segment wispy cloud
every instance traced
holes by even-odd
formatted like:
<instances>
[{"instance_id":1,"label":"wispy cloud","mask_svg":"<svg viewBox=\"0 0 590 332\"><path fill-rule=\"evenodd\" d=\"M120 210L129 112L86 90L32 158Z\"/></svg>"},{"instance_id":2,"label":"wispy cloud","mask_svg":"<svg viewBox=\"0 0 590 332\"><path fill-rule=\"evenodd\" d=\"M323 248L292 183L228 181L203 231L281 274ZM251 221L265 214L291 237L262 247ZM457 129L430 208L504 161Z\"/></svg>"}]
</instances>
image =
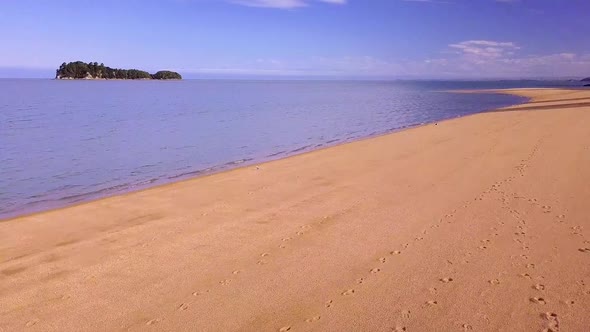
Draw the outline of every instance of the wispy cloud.
<instances>
[{"instance_id":1,"label":"wispy cloud","mask_svg":"<svg viewBox=\"0 0 590 332\"><path fill-rule=\"evenodd\" d=\"M290 9L304 7L308 6L310 2L309 0L230 0L228 1L235 4L253 7L267 8L284 9ZM314 0L320 2L339 5L347 4L347 0Z\"/></svg>"},{"instance_id":2,"label":"wispy cloud","mask_svg":"<svg viewBox=\"0 0 590 332\"><path fill-rule=\"evenodd\" d=\"M252 75L352 77L411 78L415 77L426 78L509 78L542 77L573 77L578 76L590 67L590 54L560 53L538 54L523 54L521 46L509 41L469 40L451 44L437 56L422 59L382 58L371 56L312 57L283 59L273 59L263 58L252 61L245 60L234 63L195 69L194 73Z\"/></svg>"},{"instance_id":3,"label":"wispy cloud","mask_svg":"<svg viewBox=\"0 0 590 332\"><path fill-rule=\"evenodd\" d=\"M521 48L512 42L502 42L483 40L471 40L454 44L450 44L449 47L456 50L461 54L474 57L487 59L488 58L499 58L506 55L512 55L514 51Z\"/></svg>"}]
</instances>

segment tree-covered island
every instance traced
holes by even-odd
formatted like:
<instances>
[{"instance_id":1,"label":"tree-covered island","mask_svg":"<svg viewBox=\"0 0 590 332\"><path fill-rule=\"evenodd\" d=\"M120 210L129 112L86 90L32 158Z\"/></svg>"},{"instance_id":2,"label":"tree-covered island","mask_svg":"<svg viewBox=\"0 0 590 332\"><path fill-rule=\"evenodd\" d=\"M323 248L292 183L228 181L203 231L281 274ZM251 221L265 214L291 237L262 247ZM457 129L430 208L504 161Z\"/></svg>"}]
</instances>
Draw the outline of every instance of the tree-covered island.
<instances>
[{"instance_id":1,"label":"tree-covered island","mask_svg":"<svg viewBox=\"0 0 590 332\"><path fill-rule=\"evenodd\" d=\"M56 71L56 79L136 79L179 80L183 78L179 73L171 71L159 71L154 74L151 74L145 71L134 69L119 69L108 67L101 63L93 62L85 63L81 61L75 61L77 62L63 63Z\"/></svg>"}]
</instances>

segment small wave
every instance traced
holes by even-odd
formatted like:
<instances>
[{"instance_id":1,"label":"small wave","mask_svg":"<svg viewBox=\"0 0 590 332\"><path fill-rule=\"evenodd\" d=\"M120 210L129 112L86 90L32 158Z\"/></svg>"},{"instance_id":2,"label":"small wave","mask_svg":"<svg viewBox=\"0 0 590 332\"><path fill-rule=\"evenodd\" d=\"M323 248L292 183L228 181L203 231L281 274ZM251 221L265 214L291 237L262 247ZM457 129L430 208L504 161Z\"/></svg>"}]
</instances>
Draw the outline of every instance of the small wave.
<instances>
[{"instance_id":1,"label":"small wave","mask_svg":"<svg viewBox=\"0 0 590 332\"><path fill-rule=\"evenodd\" d=\"M281 151L265 156L268 157L275 157L286 153L288 151Z\"/></svg>"},{"instance_id":2,"label":"small wave","mask_svg":"<svg viewBox=\"0 0 590 332\"><path fill-rule=\"evenodd\" d=\"M292 153L300 152L305 150L313 146L311 145L306 145L301 147L290 151Z\"/></svg>"},{"instance_id":3,"label":"small wave","mask_svg":"<svg viewBox=\"0 0 590 332\"><path fill-rule=\"evenodd\" d=\"M334 140L330 140L325 143L328 144L329 144L337 142L341 140L342 139L332 139Z\"/></svg>"},{"instance_id":4,"label":"small wave","mask_svg":"<svg viewBox=\"0 0 590 332\"><path fill-rule=\"evenodd\" d=\"M121 191L132 186L131 184L125 183L127 184L122 184L109 187L93 191L77 194L65 196L58 199L56 201L77 202L82 201L89 198L94 197L100 196L104 194L109 193Z\"/></svg>"},{"instance_id":5,"label":"small wave","mask_svg":"<svg viewBox=\"0 0 590 332\"><path fill-rule=\"evenodd\" d=\"M241 159L229 162L224 164L224 165L228 165L228 166L241 164L246 162L254 160L251 158L244 158L246 159Z\"/></svg>"},{"instance_id":6,"label":"small wave","mask_svg":"<svg viewBox=\"0 0 590 332\"><path fill-rule=\"evenodd\" d=\"M184 172L176 175L168 176L167 179L174 180L172 179L177 179L181 178L194 176L202 174L207 172L212 169L210 168L203 170L197 170L188 172Z\"/></svg>"}]
</instances>

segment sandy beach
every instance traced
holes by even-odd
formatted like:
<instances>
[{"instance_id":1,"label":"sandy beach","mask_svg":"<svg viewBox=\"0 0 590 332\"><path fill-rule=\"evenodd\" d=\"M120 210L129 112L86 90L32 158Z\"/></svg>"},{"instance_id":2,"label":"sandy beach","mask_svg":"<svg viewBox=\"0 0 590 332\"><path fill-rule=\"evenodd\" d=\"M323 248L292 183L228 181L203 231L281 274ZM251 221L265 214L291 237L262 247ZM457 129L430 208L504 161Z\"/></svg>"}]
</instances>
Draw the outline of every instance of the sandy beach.
<instances>
[{"instance_id":1,"label":"sandy beach","mask_svg":"<svg viewBox=\"0 0 590 332\"><path fill-rule=\"evenodd\" d=\"M502 91L532 98L528 104L427 125L261 164L60 209L0 222L0 331L490 331L590 331L590 90L525 89Z\"/></svg>"}]
</instances>

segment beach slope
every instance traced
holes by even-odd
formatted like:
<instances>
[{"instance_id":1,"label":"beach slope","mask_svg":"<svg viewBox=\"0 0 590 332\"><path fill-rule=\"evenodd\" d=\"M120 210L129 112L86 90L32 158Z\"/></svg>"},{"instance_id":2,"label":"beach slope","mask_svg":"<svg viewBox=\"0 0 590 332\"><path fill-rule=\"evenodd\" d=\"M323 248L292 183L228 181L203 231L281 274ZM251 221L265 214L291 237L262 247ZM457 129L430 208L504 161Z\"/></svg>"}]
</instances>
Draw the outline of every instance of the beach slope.
<instances>
[{"instance_id":1,"label":"beach slope","mask_svg":"<svg viewBox=\"0 0 590 332\"><path fill-rule=\"evenodd\" d=\"M528 104L432 124L283 159L61 209L0 222L0 331L395 331L590 331L590 322L590 122L590 90L531 89L502 91L533 98Z\"/></svg>"}]
</instances>

